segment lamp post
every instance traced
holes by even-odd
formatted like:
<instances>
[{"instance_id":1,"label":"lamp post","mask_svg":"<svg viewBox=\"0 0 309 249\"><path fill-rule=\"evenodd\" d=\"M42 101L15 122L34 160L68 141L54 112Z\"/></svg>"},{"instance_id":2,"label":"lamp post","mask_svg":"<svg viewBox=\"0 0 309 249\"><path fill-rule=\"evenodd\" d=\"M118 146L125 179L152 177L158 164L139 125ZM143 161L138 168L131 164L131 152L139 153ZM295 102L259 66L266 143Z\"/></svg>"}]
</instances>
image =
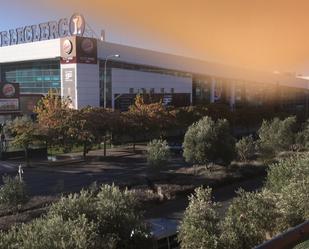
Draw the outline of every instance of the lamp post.
<instances>
[{"instance_id":1,"label":"lamp post","mask_svg":"<svg viewBox=\"0 0 309 249\"><path fill-rule=\"evenodd\" d=\"M107 63L108 59L115 57L113 58L118 58L121 56L118 54L112 54L114 55L110 55L106 57L104 67L104 88L103 86L104 90L104 102L103 107L106 108L106 102L107 90L106 92L107 88L106 79Z\"/></svg>"},{"instance_id":2,"label":"lamp post","mask_svg":"<svg viewBox=\"0 0 309 249\"><path fill-rule=\"evenodd\" d=\"M113 58L118 58L121 56L118 54L112 54L114 55L110 55L106 57L104 67L104 87L103 85L104 93L104 102L103 107L106 108L106 101L107 91L106 91L107 89L106 82L107 84L106 79L107 63L108 59L115 57ZM104 140L104 156L106 156L106 135L105 133Z\"/></svg>"}]
</instances>

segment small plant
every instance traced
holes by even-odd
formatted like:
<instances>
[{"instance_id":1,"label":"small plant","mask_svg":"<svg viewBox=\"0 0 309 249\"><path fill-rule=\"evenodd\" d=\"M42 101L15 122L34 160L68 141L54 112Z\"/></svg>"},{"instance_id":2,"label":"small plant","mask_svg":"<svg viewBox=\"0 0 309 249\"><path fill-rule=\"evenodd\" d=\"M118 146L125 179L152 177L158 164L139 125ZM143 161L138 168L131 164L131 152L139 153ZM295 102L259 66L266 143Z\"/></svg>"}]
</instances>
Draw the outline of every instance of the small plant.
<instances>
[{"instance_id":1,"label":"small plant","mask_svg":"<svg viewBox=\"0 0 309 249\"><path fill-rule=\"evenodd\" d=\"M153 140L147 145L147 160L149 165L157 168L163 166L168 160L170 156L170 151L167 143L166 140L160 140L162 139L156 140L157 139Z\"/></svg>"},{"instance_id":2,"label":"small plant","mask_svg":"<svg viewBox=\"0 0 309 249\"><path fill-rule=\"evenodd\" d=\"M11 207L15 207L28 201L28 197L26 189L26 186L24 182L20 180L18 176L14 177L6 176L2 177L4 185L0 188L0 205L5 206Z\"/></svg>"},{"instance_id":3,"label":"small plant","mask_svg":"<svg viewBox=\"0 0 309 249\"><path fill-rule=\"evenodd\" d=\"M254 156L256 149L256 144L251 134L250 136L244 137L237 142L235 146L236 148L237 154L240 160L243 161L247 161Z\"/></svg>"}]
</instances>

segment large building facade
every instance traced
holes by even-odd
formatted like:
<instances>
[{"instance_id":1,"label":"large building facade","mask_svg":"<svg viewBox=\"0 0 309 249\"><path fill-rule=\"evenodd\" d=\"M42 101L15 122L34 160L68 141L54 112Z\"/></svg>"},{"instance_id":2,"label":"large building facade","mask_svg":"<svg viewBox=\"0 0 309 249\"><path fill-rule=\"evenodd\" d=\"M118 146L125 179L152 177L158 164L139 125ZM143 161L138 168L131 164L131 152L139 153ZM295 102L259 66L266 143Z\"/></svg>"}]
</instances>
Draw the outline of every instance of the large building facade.
<instances>
[{"instance_id":1,"label":"large building facade","mask_svg":"<svg viewBox=\"0 0 309 249\"><path fill-rule=\"evenodd\" d=\"M246 105L261 106L275 101L286 108L292 108L308 111L308 99L309 81L292 76L255 71L239 68L148 50L107 42L100 39L90 38L85 35L85 20L81 15L75 14L69 19L63 18L57 22L49 22L0 33L0 82L19 83L20 101L20 112L26 113L31 111L34 102L51 89L55 89L63 96L72 98L72 108L81 108L87 106L105 106L125 111L134 100L136 94L142 94L152 99L161 99L166 104L177 106L204 104L220 102L228 105L233 109ZM9 119L12 112L4 110L0 112L4 119Z\"/></svg>"}]
</instances>

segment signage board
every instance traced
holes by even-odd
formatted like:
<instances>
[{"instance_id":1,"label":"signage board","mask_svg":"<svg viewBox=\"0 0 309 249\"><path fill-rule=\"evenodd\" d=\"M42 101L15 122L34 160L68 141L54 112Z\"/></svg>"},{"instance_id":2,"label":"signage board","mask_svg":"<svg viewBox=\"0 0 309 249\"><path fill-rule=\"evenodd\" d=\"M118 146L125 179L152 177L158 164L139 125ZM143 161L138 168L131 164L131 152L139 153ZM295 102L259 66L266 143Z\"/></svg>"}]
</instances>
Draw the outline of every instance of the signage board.
<instances>
[{"instance_id":1,"label":"signage board","mask_svg":"<svg viewBox=\"0 0 309 249\"><path fill-rule=\"evenodd\" d=\"M91 64L97 64L97 40L93 38L74 36L70 37L62 38L60 43L61 49L61 63L64 64L76 63Z\"/></svg>"},{"instance_id":2,"label":"signage board","mask_svg":"<svg viewBox=\"0 0 309 249\"><path fill-rule=\"evenodd\" d=\"M17 111L20 109L19 106L19 96L20 98L19 84L17 83L6 83L0 82L0 110L3 111Z\"/></svg>"},{"instance_id":3,"label":"signage board","mask_svg":"<svg viewBox=\"0 0 309 249\"><path fill-rule=\"evenodd\" d=\"M0 47L13 45L33 42L38 41L47 40L77 35L78 36L83 36L85 30L86 24L84 17L80 14L76 13L77 14L73 14L71 18L63 18L57 21L52 21L39 24L35 25L31 25L5 31L0 32Z\"/></svg>"},{"instance_id":4,"label":"signage board","mask_svg":"<svg viewBox=\"0 0 309 249\"><path fill-rule=\"evenodd\" d=\"M76 87L75 72L75 68L63 68L62 71L63 96L65 97L69 97L72 102L70 107L72 108L76 108L75 104L76 102L76 93L75 89Z\"/></svg>"}]
</instances>

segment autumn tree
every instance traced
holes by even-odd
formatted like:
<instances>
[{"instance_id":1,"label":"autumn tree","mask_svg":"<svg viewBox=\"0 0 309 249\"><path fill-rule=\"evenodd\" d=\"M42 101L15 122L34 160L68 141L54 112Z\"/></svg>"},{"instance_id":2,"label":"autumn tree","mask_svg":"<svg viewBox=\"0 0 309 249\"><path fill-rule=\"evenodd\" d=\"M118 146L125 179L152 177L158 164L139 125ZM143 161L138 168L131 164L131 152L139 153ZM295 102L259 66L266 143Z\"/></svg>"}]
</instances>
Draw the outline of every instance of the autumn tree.
<instances>
[{"instance_id":1,"label":"autumn tree","mask_svg":"<svg viewBox=\"0 0 309 249\"><path fill-rule=\"evenodd\" d=\"M35 124L32 120L27 117L23 116L25 117L18 117L16 118L12 121L8 122L6 127L8 132L13 138L12 144L16 146L20 147L24 150L25 156L26 166L29 166L29 148L31 144L39 138L39 134L37 124Z\"/></svg>"},{"instance_id":2,"label":"autumn tree","mask_svg":"<svg viewBox=\"0 0 309 249\"><path fill-rule=\"evenodd\" d=\"M67 150L69 150L72 145L68 142L71 140L68 131L70 127L70 116L71 112L70 105L71 101L67 98L63 99L54 91L50 90L47 95L40 100L34 111L37 115L37 120L42 134L44 134L45 139L47 146L61 146Z\"/></svg>"}]
</instances>

